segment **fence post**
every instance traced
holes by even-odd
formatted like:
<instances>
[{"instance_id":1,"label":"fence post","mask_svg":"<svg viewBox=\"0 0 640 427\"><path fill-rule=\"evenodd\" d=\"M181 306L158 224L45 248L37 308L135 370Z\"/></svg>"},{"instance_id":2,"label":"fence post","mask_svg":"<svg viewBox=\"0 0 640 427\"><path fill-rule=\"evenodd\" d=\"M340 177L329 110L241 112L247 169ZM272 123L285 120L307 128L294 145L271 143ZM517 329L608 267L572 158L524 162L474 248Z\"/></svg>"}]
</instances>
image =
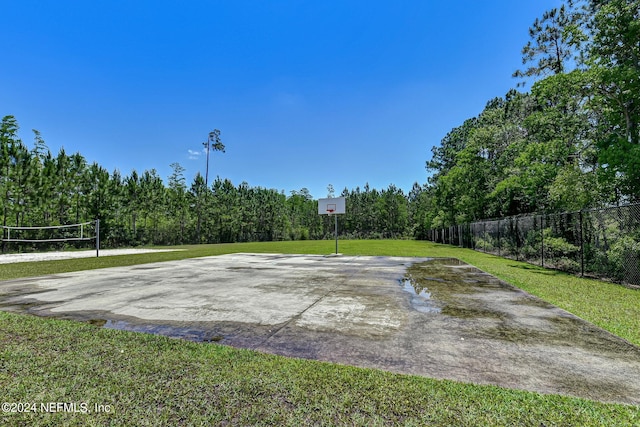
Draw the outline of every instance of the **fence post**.
<instances>
[{"instance_id":1,"label":"fence post","mask_svg":"<svg viewBox=\"0 0 640 427\"><path fill-rule=\"evenodd\" d=\"M544 267L544 216L544 212L543 212L540 223L540 227L541 227L540 231L541 235L541 266Z\"/></svg>"},{"instance_id":2,"label":"fence post","mask_svg":"<svg viewBox=\"0 0 640 427\"><path fill-rule=\"evenodd\" d=\"M483 245L483 252L487 253L486 252L486 222L483 222L483 233L482 237Z\"/></svg>"},{"instance_id":3,"label":"fence post","mask_svg":"<svg viewBox=\"0 0 640 427\"><path fill-rule=\"evenodd\" d=\"M518 224L518 218L516 215L515 220L515 229L516 257L516 261L519 261L519 243Z\"/></svg>"},{"instance_id":4,"label":"fence post","mask_svg":"<svg viewBox=\"0 0 640 427\"><path fill-rule=\"evenodd\" d=\"M501 256L501 231L500 226L500 222L499 218L497 222L498 234L497 242L498 248L498 256Z\"/></svg>"},{"instance_id":5,"label":"fence post","mask_svg":"<svg viewBox=\"0 0 640 427\"><path fill-rule=\"evenodd\" d=\"M472 223L471 227L471 235L472 249L474 250L478 250L477 247L477 241L476 228L477 223Z\"/></svg>"},{"instance_id":6,"label":"fence post","mask_svg":"<svg viewBox=\"0 0 640 427\"><path fill-rule=\"evenodd\" d=\"M579 215L580 241L580 247L581 267L581 276L584 276L584 246L583 225L583 215L582 211L583 210L579 211Z\"/></svg>"}]
</instances>

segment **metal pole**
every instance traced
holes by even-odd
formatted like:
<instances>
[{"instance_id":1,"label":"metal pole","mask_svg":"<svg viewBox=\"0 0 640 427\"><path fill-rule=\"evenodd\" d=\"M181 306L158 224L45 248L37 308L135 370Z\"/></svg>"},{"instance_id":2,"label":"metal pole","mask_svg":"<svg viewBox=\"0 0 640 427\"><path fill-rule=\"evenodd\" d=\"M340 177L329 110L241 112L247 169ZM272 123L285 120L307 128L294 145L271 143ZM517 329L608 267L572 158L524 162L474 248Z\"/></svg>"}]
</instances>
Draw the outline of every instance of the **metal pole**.
<instances>
[{"instance_id":1,"label":"metal pole","mask_svg":"<svg viewBox=\"0 0 640 427\"><path fill-rule=\"evenodd\" d=\"M518 225L518 217L515 217L515 231L516 251L516 261L519 261L519 244Z\"/></svg>"},{"instance_id":2,"label":"metal pole","mask_svg":"<svg viewBox=\"0 0 640 427\"><path fill-rule=\"evenodd\" d=\"M210 141L210 140L210 136L205 143L202 144L206 147L206 163L205 182L205 187L208 187L208 182L209 162Z\"/></svg>"},{"instance_id":3,"label":"metal pole","mask_svg":"<svg viewBox=\"0 0 640 427\"><path fill-rule=\"evenodd\" d=\"M334 215L335 219L335 232L336 246L335 253L338 254L338 234L337 219L337 215L338 214Z\"/></svg>"},{"instance_id":4,"label":"metal pole","mask_svg":"<svg viewBox=\"0 0 640 427\"><path fill-rule=\"evenodd\" d=\"M582 211L579 211L580 241L580 247L581 269L581 276L584 276L584 244L583 215Z\"/></svg>"},{"instance_id":5,"label":"metal pole","mask_svg":"<svg viewBox=\"0 0 640 427\"><path fill-rule=\"evenodd\" d=\"M486 239L487 239L486 232L486 222L483 222L483 237L482 235L483 241L483 252L487 252L486 248L487 244Z\"/></svg>"},{"instance_id":6,"label":"metal pole","mask_svg":"<svg viewBox=\"0 0 640 427\"><path fill-rule=\"evenodd\" d=\"M544 230L545 226L544 223L544 212L543 212L540 224L541 231L540 229L541 237L541 266L544 267Z\"/></svg>"},{"instance_id":7,"label":"metal pole","mask_svg":"<svg viewBox=\"0 0 640 427\"><path fill-rule=\"evenodd\" d=\"M99 230L100 224L100 220L98 219L96 219L96 257L99 257L100 238Z\"/></svg>"}]
</instances>

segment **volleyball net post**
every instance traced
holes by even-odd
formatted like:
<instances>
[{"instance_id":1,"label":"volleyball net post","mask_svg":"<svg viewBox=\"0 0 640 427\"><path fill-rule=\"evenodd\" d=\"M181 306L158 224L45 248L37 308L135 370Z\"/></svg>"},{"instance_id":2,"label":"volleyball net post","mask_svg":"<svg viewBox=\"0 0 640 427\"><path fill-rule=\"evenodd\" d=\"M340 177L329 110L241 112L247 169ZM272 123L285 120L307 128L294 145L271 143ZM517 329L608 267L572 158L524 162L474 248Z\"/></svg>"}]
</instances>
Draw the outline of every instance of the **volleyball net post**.
<instances>
[{"instance_id":1,"label":"volleyball net post","mask_svg":"<svg viewBox=\"0 0 640 427\"><path fill-rule=\"evenodd\" d=\"M88 241L95 240L96 257L99 257L100 243L99 231L100 219L83 223L54 226L32 226L28 227L10 226L0 226L2 229L2 234L1 239L3 250L6 243L42 243L73 242ZM30 233L48 231L55 233L55 230L68 230L77 228L76 235L69 235L62 237L54 235L53 237L45 238L38 236L35 237L27 235ZM87 227L93 225L94 233L88 232Z\"/></svg>"},{"instance_id":2,"label":"volleyball net post","mask_svg":"<svg viewBox=\"0 0 640 427\"><path fill-rule=\"evenodd\" d=\"M96 251L96 257L99 257L100 239L99 229L100 227L100 221L101 220L97 219L95 221L95 231Z\"/></svg>"}]
</instances>

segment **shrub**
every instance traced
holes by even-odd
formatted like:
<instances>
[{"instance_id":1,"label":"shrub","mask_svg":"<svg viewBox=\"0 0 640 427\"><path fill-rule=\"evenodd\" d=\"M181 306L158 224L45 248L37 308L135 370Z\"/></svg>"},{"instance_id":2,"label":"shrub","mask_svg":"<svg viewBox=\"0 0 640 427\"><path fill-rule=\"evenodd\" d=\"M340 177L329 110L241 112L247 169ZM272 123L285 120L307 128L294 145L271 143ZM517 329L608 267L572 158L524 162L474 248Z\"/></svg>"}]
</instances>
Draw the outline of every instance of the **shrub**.
<instances>
[{"instance_id":1,"label":"shrub","mask_svg":"<svg viewBox=\"0 0 640 427\"><path fill-rule=\"evenodd\" d=\"M625 236L620 238L613 243L607 252L607 256L609 263L610 273L613 278L619 280L625 280L631 282L640 281L640 242L629 236Z\"/></svg>"},{"instance_id":2,"label":"shrub","mask_svg":"<svg viewBox=\"0 0 640 427\"><path fill-rule=\"evenodd\" d=\"M576 259L580 251L580 247L573 244L561 237L556 237L552 236L552 230L548 228L543 231L544 241L543 240L544 248L545 258L561 258Z\"/></svg>"}]
</instances>

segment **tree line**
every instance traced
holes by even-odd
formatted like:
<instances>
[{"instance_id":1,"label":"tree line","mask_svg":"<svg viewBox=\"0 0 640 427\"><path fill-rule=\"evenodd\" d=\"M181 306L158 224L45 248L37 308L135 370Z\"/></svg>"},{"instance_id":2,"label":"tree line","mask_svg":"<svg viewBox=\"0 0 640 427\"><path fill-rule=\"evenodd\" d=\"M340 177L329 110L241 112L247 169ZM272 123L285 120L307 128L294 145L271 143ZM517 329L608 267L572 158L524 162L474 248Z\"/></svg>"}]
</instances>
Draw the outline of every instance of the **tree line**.
<instances>
[{"instance_id":1,"label":"tree line","mask_svg":"<svg viewBox=\"0 0 640 427\"><path fill-rule=\"evenodd\" d=\"M640 0L568 0L565 4L544 13L529 29L530 40L522 50L523 68L513 74L522 83L533 82L530 91L514 90L489 101L483 111L451 130L433 150L425 168L431 173L425 185L415 184L408 194L393 185L381 190L369 188L344 189L340 195L347 198L347 214L339 216L339 230L342 236L355 238L424 237L431 228L533 212L561 212L640 201ZM97 163L89 164L80 153L69 155L63 149L54 157L36 129L32 148L28 148L18 137L18 124L14 116L5 116L0 126L0 190L2 226L59 225L101 219L101 241L108 246L230 242L327 238L333 235L333 220L317 214L317 203L305 188L285 193L218 178L210 185L200 173L188 185L181 165L174 163L166 185L154 169L124 176L117 170L110 173ZM224 149L217 136L213 135L214 149Z\"/></svg>"},{"instance_id":2,"label":"tree line","mask_svg":"<svg viewBox=\"0 0 640 427\"><path fill-rule=\"evenodd\" d=\"M523 49L523 68L513 73L522 83L534 81L530 92L510 91L505 96L490 100L482 112L451 130L432 151L432 158L426 163L431 175L428 188L431 207L424 219L427 227L438 227L526 213L571 211L640 201L640 0L573 0L549 11L533 23L529 31L531 39Z\"/></svg>"},{"instance_id":3,"label":"tree line","mask_svg":"<svg viewBox=\"0 0 640 427\"><path fill-rule=\"evenodd\" d=\"M250 186L245 182L235 185L227 179L217 178L210 186L199 172L188 185L181 164L174 163L166 184L154 169L140 173L135 170L125 177L117 170L110 173L96 162L89 164L80 153L69 155L62 148L55 157L47 147L40 133L35 129L33 147L29 148L18 136L18 123L14 116L5 116L0 125L0 188L2 204L2 226L44 226L73 224L100 219L101 242L103 246L112 247L149 244L168 245L192 243L210 243L331 238L334 231L333 218L318 215L318 203L304 187L285 196L284 191ZM393 185L381 190L372 189L368 185L352 190L344 189L340 195L347 198L347 214L339 216L339 229L342 236L356 238L392 238L413 235L412 224L424 188L416 184L408 195Z\"/></svg>"}]
</instances>

